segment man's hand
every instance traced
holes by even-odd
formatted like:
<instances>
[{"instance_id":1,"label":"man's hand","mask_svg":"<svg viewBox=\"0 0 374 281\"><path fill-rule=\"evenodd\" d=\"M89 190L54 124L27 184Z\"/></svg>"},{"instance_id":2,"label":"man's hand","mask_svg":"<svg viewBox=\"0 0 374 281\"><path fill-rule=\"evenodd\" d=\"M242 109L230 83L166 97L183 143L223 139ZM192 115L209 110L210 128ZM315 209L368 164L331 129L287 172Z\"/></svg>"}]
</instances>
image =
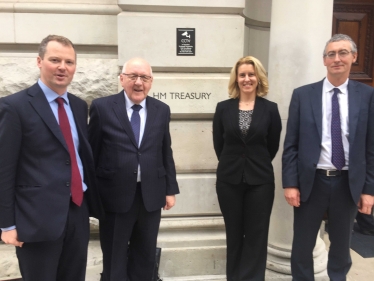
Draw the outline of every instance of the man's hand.
<instances>
[{"instance_id":1,"label":"man's hand","mask_svg":"<svg viewBox=\"0 0 374 281\"><path fill-rule=\"evenodd\" d=\"M163 208L163 210L168 210L172 208L175 204L176 200L175 195L168 195L170 196L166 196L166 204Z\"/></svg>"},{"instance_id":2,"label":"man's hand","mask_svg":"<svg viewBox=\"0 0 374 281\"><path fill-rule=\"evenodd\" d=\"M358 211L364 214L371 214L371 210L374 203L374 197L371 195L365 194L361 194L360 200L358 204Z\"/></svg>"},{"instance_id":3,"label":"man's hand","mask_svg":"<svg viewBox=\"0 0 374 281\"><path fill-rule=\"evenodd\" d=\"M298 188L296 187L287 187L285 188L284 189L284 194L285 198L289 205L296 207L299 207L300 205L300 192Z\"/></svg>"},{"instance_id":4,"label":"man's hand","mask_svg":"<svg viewBox=\"0 0 374 281\"><path fill-rule=\"evenodd\" d=\"M1 236L1 240L5 241L4 242L4 243L9 244L20 247L22 247L22 246L24 242L22 242L18 241L18 236L17 231L16 229L12 229L14 230L4 231L2 232Z\"/></svg>"}]
</instances>

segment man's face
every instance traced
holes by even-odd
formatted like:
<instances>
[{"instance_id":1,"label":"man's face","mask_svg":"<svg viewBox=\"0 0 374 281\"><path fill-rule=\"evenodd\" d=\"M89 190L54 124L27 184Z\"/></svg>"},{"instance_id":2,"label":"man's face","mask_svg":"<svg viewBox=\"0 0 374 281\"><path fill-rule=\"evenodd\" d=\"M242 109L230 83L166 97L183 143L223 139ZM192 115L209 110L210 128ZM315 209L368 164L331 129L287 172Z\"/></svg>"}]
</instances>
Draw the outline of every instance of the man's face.
<instances>
[{"instance_id":1,"label":"man's face","mask_svg":"<svg viewBox=\"0 0 374 281\"><path fill-rule=\"evenodd\" d=\"M67 91L67 87L72 80L76 69L76 56L73 47L69 46L65 46L60 43L56 41L50 41L47 45L45 54L43 59L39 55L37 58L37 64L40 69L40 78L43 83L58 94L61 95Z\"/></svg>"},{"instance_id":2,"label":"man's face","mask_svg":"<svg viewBox=\"0 0 374 281\"><path fill-rule=\"evenodd\" d=\"M328 77L343 78L348 77L350 72L351 66L357 59L357 53L352 54L351 45L349 41L340 41L336 42L332 42L327 45L325 52L326 56L324 58L324 65L327 67Z\"/></svg>"},{"instance_id":3,"label":"man's face","mask_svg":"<svg viewBox=\"0 0 374 281\"><path fill-rule=\"evenodd\" d=\"M125 72L120 75L120 81L122 86L128 97L132 102L136 104L140 104L147 96L150 89L152 85L153 77L151 77L151 70L150 66L146 61L139 59L134 59L127 62ZM141 77L134 77L136 76L143 76Z\"/></svg>"}]
</instances>

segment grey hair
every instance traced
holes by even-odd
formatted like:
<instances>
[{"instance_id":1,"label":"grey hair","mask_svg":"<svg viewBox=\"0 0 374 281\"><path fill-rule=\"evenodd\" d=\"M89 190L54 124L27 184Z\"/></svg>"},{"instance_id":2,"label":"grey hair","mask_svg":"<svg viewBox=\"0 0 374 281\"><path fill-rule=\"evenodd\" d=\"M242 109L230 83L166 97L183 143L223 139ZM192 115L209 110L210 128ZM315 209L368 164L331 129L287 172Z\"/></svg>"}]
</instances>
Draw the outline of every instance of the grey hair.
<instances>
[{"instance_id":1,"label":"grey hair","mask_svg":"<svg viewBox=\"0 0 374 281\"><path fill-rule=\"evenodd\" d=\"M142 58L133 58L125 62L122 69L122 73L126 73L125 72L127 65L130 61L137 60L141 60L145 62L149 65L150 69L150 75L153 76L153 73L152 68L147 61Z\"/></svg>"},{"instance_id":2,"label":"grey hair","mask_svg":"<svg viewBox=\"0 0 374 281\"><path fill-rule=\"evenodd\" d=\"M335 34L327 41L323 52L323 56L325 57L326 55L326 49L329 43L341 41L349 41L351 45L351 52L353 53L357 53L357 47L355 43L351 37L345 34Z\"/></svg>"}]
</instances>

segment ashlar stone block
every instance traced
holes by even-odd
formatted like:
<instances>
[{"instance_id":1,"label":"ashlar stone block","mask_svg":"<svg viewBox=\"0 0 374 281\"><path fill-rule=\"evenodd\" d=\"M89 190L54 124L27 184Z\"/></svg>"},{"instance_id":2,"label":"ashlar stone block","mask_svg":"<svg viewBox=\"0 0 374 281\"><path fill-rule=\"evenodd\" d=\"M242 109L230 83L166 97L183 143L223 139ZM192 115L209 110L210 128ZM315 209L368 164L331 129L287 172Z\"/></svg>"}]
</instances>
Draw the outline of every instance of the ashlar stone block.
<instances>
[{"instance_id":1,"label":"ashlar stone block","mask_svg":"<svg viewBox=\"0 0 374 281\"><path fill-rule=\"evenodd\" d=\"M0 26L4 28L1 28L0 31L0 43L11 43L15 42L14 27L14 18L12 13L0 13Z\"/></svg>"},{"instance_id":2,"label":"ashlar stone block","mask_svg":"<svg viewBox=\"0 0 374 281\"><path fill-rule=\"evenodd\" d=\"M216 193L216 177L214 173L210 174L206 173L200 174L178 174L177 179L180 191L180 195L176 195L177 201L176 205L171 209L162 213L163 216L172 216L179 215L177 216L217 215L221 215L221 214Z\"/></svg>"},{"instance_id":3,"label":"ashlar stone block","mask_svg":"<svg viewBox=\"0 0 374 281\"><path fill-rule=\"evenodd\" d=\"M80 58L78 55L76 72L72 82L68 89L68 91L76 95L90 103L94 99L103 96L114 94L117 92L117 73L118 71L116 59L106 59ZM33 85L39 77L39 70L36 64L36 59L37 53L32 57L0 57L0 66L1 70L0 81L0 97L6 96L14 93Z\"/></svg>"},{"instance_id":4,"label":"ashlar stone block","mask_svg":"<svg viewBox=\"0 0 374 281\"><path fill-rule=\"evenodd\" d=\"M201 72L210 69L216 72L227 72L244 53L244 19L239 15L207 14L159 13L147 13L123 12L118 15L118 35L119 65L123 65L124 62L133 57L142 57L149 61L155 71L170 70L177 71L182 69L195 68L200 68ZM177 28L195 28L195 56L177 56Z\"/></svg>"},{"instance_id":5,"label":"ashlar stone block","mask_svg":"<svg viewBox=\"0 0 374 281\"><path fill-rule=\"evenodd\" d=\"M41 40L49 34L56 34L68 37L74 44L91 45L108 45L117 46L117 20L116 15L90 15L68 14L53 14L31 13L14 13L15 23L15 35L16 43L26 43L39 44Z\"/></svg>"},{"instance_id":6,"label":"ashlar stone block","mask_svg":"<svg viewBox=\"0 0 374 281\"><path fill-rule=\"evenodd\" d=\"M173 114L179 113L187 114L214 113L217 103L228 98L228 89L229 73L223 74L219 73L154 73L154 78L152 87L149 93L149 96L156 98L169 105Z\"/></svg>"},{"instance_id":7,"label":"ashlar stone block","mask_svg":"<svg viewBox=\"0 0 374 281\"><path fill-rule=\"evenodd\" d=\"M197 171L202 172L214 172L217 166L217 158L213 149L212 130L212 121L206 121L198 120L194 121L182 120L175 120L170 123L170 129L172 141L172 146L177 172L186 173L192 173Z\"/></svg>"}]
</instances>

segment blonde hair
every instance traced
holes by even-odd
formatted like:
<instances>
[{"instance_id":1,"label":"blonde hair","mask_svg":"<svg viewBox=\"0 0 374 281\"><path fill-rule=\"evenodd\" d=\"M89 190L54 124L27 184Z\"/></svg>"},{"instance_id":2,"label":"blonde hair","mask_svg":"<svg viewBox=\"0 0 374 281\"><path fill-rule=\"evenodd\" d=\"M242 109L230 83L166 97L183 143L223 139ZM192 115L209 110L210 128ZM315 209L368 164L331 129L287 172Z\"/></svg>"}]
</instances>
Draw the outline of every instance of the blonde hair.
<instances>
[{"instance_id":1,"label":"blonde hair","mask_svg":"<svg viewBox=\"0 0 374 281\"><path fill-rule=\"evenodd\" d=\"M237 81L238 69L241 65L245 64L249 64L253 66L257 80L258 80L258 85L256 91L256 95L261 97L265 96L268 92L269 88L266 70L265 70L263 66L259 60L252 56L247 56L239 59L231 71L230 76L228 88L229 96L231 98L238 98L240 94L240 90Z\"/></svg>"}]
</instances>

